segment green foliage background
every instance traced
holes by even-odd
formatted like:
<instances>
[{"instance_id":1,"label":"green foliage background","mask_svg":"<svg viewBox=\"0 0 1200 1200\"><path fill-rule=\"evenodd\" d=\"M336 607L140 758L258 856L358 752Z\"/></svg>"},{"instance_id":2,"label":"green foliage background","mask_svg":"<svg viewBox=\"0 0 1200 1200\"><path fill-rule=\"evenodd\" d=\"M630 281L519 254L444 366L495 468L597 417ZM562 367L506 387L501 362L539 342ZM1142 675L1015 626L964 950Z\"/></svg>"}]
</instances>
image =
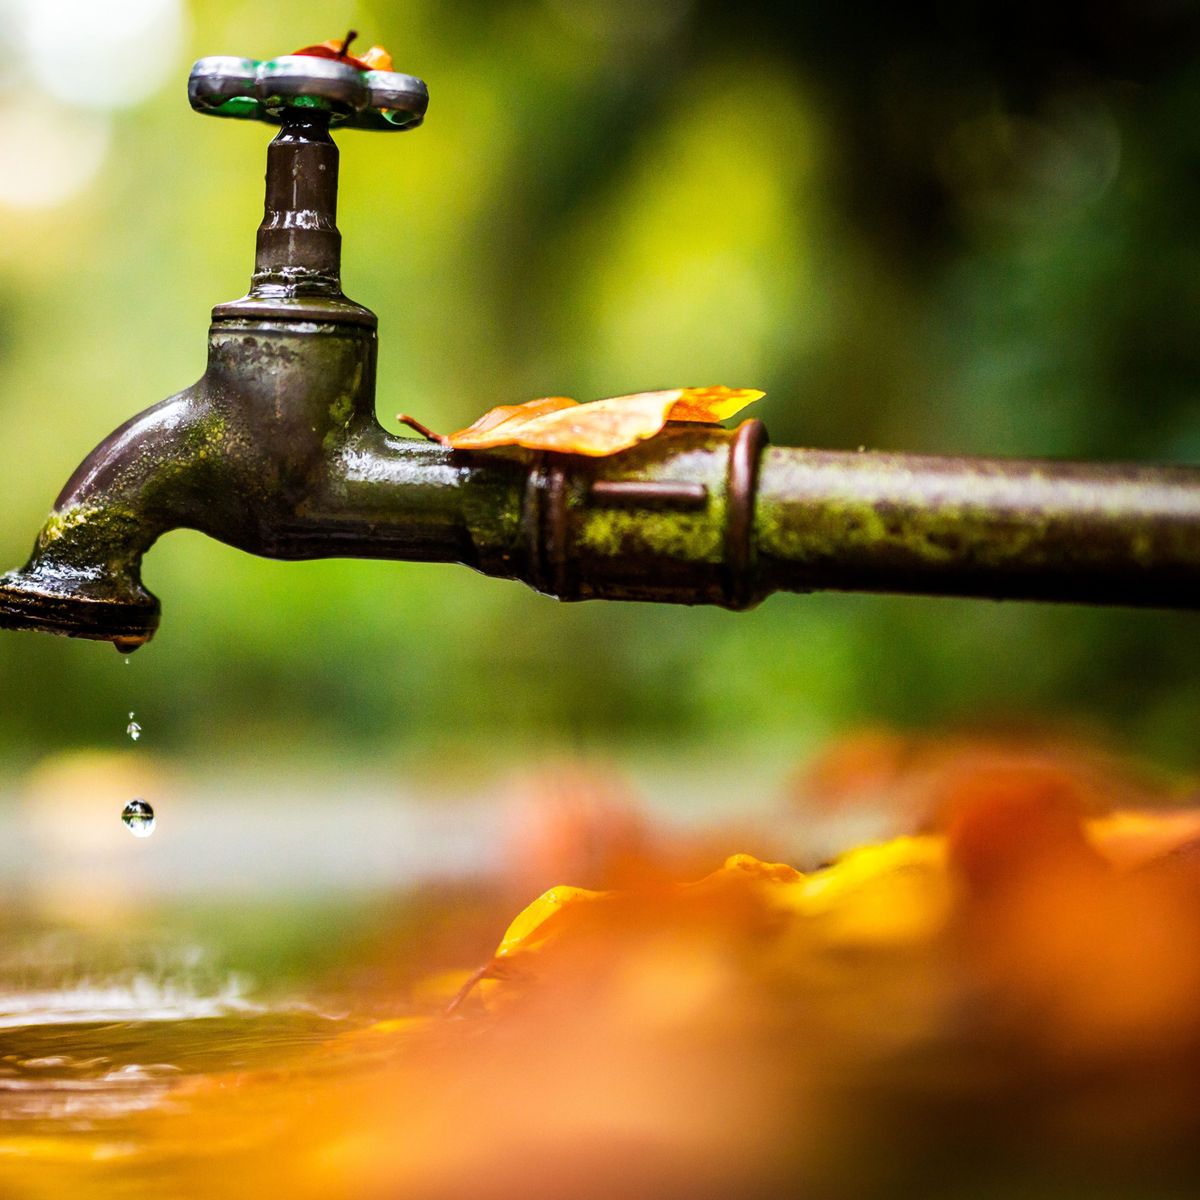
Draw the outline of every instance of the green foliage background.
<instances>
[{"instance_id":1,"label":"green foliage background","mask_svg":"<svg viewBox=\"0 0 1200 1200\"><path fill-rule=\"evenodd\" d=\"M430 83L427 125L404 137L341 136L345 290L381 314L380 417L409 410L439 429L464 424L488 406L556 392L585 398L716 381L768 389L760 410L778 444L1184 461L1200 459L1200 61L1189 4L904 6L548 0L240 3L196 2L173 84L149 102L114 116L114 148L93 187L59 209L0 213L0 560L17 565L70 470L113 426L201 374L210 305L243 293L251 264L267 128L193 116L183 86L192 58L217 52L267 57L355 26ZM696 748L747 758L766 743L796 754L843 727L880 720L915 727L993 719L1078 724L1168 764L1199 765L1200 629L1194 616L887 597L776 596L752 613L591 604L569 607L459 568L338 561L286 565L259 561L185 531L170 535L148 556L145 579L165 604L161 633L130 667L158 745L186 753L438 756L459 763L553 748L646 745L683 757ZM0 746L11 769L63 746L112 742L129 688L109 647L0 635Z\"/></svg>"}]
</instances>

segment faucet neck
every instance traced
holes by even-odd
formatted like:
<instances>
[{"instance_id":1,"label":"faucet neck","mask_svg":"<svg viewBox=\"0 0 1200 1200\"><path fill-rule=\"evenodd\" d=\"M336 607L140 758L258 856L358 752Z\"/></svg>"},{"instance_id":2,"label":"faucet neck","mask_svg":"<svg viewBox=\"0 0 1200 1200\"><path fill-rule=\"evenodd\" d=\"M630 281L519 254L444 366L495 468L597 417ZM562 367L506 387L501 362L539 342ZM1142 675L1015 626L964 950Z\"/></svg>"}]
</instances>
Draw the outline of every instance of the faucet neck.
<instances>
[{"instance_id":1,"label":"faucet neck","mask_svg":"<svg viewBox=\"0 0 1200 1200\"><path fill-rule=\"evenodd\" d=\"M340 268L341 237L336 225L339 152L329 133L329 114L316 109L287 109L282 127L268 147L264 215L257 234L256 256L250 296L263 299L308 296L341 297Z\"/></svg>"}]
</instances>

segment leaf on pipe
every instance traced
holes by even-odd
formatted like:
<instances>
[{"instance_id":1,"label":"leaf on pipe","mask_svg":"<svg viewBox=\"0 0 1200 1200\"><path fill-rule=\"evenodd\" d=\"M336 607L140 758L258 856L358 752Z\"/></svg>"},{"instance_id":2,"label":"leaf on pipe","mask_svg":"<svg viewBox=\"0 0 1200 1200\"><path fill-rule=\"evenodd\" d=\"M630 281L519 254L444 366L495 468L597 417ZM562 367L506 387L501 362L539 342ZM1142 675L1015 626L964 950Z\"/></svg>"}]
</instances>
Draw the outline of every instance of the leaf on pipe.
<instances>
[{"instance_id":1,"label":"leaf on pipe","mask_svg":"<svg viewBox=\"0 0 1200 1200\"><path fill-rule=\"evenodd\" d=\"M513 445L529 449L595 457L612 455L657 434L668 420L716 423L732 415L763 396L763 391L716 386L645 392L581 404L567 397L545 397L521 405L499 406L488 411L473 424L446 437L434 434L405 416L399 419L454 450L481 450Z\"/></svg>"},{"instance_id":2,"label":"leaf on pipe","mask_svg":"<svg viewBox=\"0 0 1200 1200\"><path fill-rule=\"evenodd\" d=\"M477 450L509 445L518 445L529 449L590 456L610 455L652 436L662 428L680 392L674 391L644 393L581 404L561 398L535 401L528 407L519 405L514 413L511 408L496 422L491 411L473 425L450 435L447 442L452 448Z\"/></svg>"},{"instance_id":3,"label":"leaf on pipe","mask_svg":"<svg viewBox=\"0 0 1200 1200\"><path fill-rule=\"evenodd\" d=\"M727 419L762 397L765 393L759 390L714 386L710 387L682 389L668 416L668 420L714 423Z\"/></svg>"},{"instance_id":4,"label":"leaf on pipe","mask_svg":"<svg viewBox=\"0 0 1200 1200\"><path fill-rule=\"evenodd\" d=\"M447 443L456 447L480 449L500 445L511 444L511 439L508 435L526 427L537 418L556 412L580 407L579 403L567 397L545 397L517 405L501 405L490 409L470 426L451 435L446 439Z\"/></svg>"}]
</instances>

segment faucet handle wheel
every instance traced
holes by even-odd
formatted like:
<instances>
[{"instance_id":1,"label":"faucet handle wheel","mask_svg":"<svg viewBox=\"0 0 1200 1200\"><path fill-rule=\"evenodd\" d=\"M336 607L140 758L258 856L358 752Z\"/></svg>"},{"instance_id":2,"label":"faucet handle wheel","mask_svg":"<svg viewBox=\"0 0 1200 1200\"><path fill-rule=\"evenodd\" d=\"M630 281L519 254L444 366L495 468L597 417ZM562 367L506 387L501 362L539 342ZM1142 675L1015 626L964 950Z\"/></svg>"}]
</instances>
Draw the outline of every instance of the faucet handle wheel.
<instances>
[{"instance_id":1,"label":"faucet handle wheel","mask_svg":"<svg viewBox=\"0 0 1200 1200\"><path fill-rule=\"evenodd\" d=\"M227 56L208 56L195 62L188 80L188 98L193 109L202 114L280 124L288 112L307 109L328 112L332 126L393 132L414 128L422 123L428 104L427 84L415 77L392 71L365 70L346 62L306 55L287 55L264 61Z\"/></svg>"}]
</instances>

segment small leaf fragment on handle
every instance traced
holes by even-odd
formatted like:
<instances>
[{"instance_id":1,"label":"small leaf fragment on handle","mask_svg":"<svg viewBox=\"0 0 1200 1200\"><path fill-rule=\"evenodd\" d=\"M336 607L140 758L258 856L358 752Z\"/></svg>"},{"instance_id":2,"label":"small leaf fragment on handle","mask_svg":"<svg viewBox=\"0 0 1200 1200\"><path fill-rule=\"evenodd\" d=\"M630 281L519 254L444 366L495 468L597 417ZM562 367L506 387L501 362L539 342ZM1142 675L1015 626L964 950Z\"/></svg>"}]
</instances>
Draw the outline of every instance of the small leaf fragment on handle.
<instances>
[{"instance_id":1,"label":"small leaf fragment on handle","mask_svg":"<svg viewBox=\"0 0 1200 1200\"><path fill-rule=\"evenodd\" d=\"M349 47L357 36L357 32L351 29L345 37L338 39L330 39L319 44L304 47L293 52L297 56L306 56L333 59L361 70L378 71L393 71L393 60L387 50L379 46L373 46L360 55L352 55L348 53Z\"/></svg>"}]
</instances>

